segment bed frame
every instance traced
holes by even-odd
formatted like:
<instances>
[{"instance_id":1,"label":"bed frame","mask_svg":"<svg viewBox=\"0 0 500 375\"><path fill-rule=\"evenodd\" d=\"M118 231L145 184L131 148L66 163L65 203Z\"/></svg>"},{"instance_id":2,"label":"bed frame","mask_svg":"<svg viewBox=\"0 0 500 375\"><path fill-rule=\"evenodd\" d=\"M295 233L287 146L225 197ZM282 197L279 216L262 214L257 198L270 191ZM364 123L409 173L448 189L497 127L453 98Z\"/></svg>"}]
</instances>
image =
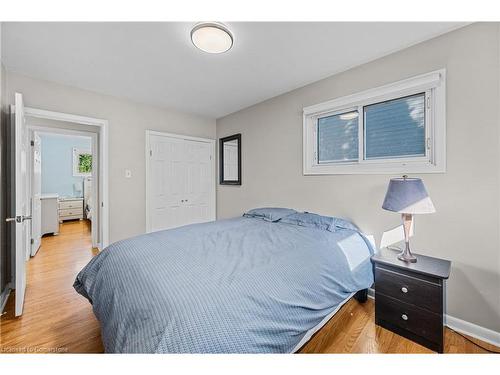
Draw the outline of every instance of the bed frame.
<instances>
[{"instance_id":1,"label":"bed frame","mask_svg":"<svg viewBox=\"0 0 500 375\"><path fill-rule=\"evenodd\" d=\"M356 300L361 303L366 303L368 296L368 289L364 289L352 294L347 298L333 311L327 316L315 327L308 331L302 339L298 344L292 351L293 354L299 352L302 347L316 334L321 331L328 321L339 311L342 306L352 298Z\"/></svg>"},{"instance_id":2,"label":"bed frame","mask_svg":"<svg viewBox=\"0 0 500 375\"><path fill-rule=\"evenodd\" d=\"M367 301L368 295L368 289L364 289L355 293L354 297L358 302L363 303Z\"/></svg>"}]
</instances>

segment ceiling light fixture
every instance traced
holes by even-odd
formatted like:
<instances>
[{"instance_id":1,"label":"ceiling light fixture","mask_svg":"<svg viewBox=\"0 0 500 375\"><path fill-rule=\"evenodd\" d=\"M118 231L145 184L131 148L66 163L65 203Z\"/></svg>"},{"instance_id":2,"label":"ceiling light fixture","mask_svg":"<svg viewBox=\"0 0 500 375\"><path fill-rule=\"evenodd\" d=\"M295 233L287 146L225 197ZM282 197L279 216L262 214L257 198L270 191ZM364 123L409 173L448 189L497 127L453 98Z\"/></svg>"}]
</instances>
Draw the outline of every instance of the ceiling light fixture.
<instances>
[{"instance_id":1,"label":"ceiling light fixture","mask_svg":"<svg viewBox=\"0 0 500 375\"><path fill-rule=\"evenodd\" d=\"M191 32L191 38L192 42L196 47L205 52L214 54L226 52L233 46L233 35L226 26L221 23L215 22L203 22L195 25Z\"/></svg>"}]
</instances>

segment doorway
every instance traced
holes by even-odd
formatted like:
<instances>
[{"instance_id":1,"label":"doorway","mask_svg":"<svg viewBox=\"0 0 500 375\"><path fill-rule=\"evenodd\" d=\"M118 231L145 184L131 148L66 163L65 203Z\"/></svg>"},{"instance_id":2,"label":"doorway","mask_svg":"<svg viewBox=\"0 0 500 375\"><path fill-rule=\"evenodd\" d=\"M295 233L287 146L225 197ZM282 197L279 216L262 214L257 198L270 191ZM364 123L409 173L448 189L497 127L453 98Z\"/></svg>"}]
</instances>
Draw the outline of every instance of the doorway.
<instances>
[{"instance_id":1,"label":"doorway","mask_svg":"<svg viewBox=\"0 0 500 375\"><path fill-rule=\"evenodd\" d=\"M36 255L39 248L38 243L41 239L43 220L36 219L43 214L41 180L43 161L39 150L43 147L42 133L57 133L65 135L78 135L92 139L90 149L74 147L72 158L76 161L73 165L77 173L85 173L90 171L91 180L87 187L87 201L92 200L91 210L86 212L84 189L85 180L73 186L73 192L62 199L57 198L52 213L57 212L58 224L62 224L67 220L84 219L87 214L92 218L89 228L92 235L89 242L99 250L108 245L109 214L108 203L107 129L108 123L104 120L58 112L43 110L24 106L22 94L15 93L15 106L11 107L12 126L10 160L8 167L12 172L13 187L8 189L10 206L7 220L12 226L10 244L14 262L12 267L15 273L11 285L15 285L15 316L22 315L27 282L26 277L27 260L32 255ZM53 229L52 233L58 235L57 229ZM30 149L38 149L36 153Z\"/></svg>"},{"instance_id":2,"label":"doorway","mask_svg":"<svg viewBox=\"0 0 500 375\"><path fill-rule=\"evenodd\" d=\"M35 256L41 246L43 241L42 237L61 235L65 236L68 231L61 228L76 227L75 221L81 221L78 226L87 233L92 247L98 247L98 216L96 212L95 202L98 202L98 172L97 133L63 128L64 123L53 120L42 122L38 119L28 118L26 122L31 145L31 164L28 170L31 206L31 257Z\"/></svg>"}]
</instances>

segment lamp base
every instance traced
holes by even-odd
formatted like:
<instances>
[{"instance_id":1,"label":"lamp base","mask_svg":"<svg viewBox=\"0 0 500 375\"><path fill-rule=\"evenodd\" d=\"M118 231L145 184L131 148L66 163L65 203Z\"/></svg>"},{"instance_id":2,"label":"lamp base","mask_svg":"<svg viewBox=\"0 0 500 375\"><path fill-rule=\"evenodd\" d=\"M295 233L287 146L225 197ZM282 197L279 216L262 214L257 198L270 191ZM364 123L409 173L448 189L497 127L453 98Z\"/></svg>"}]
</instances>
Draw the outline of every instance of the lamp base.
<instances>
[{"instance_id":1,"label":"lamp base","mask_svg":"<svg viewBox=\"0 0 500 375\"><path fill-rule=\"evenodd\" d=\"M417 261L417 257L410 253L408 255L404 250L403 252L399 254L397 258L402 261L410 263L416 263Z\"/></svg>"},{"instance_id":2,"label":"lamp base","mask_svg":"<svg viewBox=\"0 0 500 375\"><path fill-rule=\"evenodd\" d=\"M413 219L411 214L402 213L402 216L404 232L405 242L405 249L398 255L398 259L405 262L412 263L417 262L417 258L412 254L410 249L409 242L410 232Z\"/></svg>"}]
</instances>

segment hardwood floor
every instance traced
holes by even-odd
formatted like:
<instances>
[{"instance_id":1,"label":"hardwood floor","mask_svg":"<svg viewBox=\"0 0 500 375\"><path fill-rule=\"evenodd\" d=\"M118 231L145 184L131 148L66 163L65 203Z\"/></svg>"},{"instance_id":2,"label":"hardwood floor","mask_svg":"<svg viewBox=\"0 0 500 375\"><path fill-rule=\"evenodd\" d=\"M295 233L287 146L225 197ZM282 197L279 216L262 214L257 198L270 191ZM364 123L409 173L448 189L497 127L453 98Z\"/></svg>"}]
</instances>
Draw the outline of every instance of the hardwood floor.
<instances>
[{"instance_id":1,"label":"hardwood floor","mask_svg":"<svg viewBox=\"0 0 500 375\"><path fill-rule=\"evenodd\" d=\"M435 352L374 324L374 301L370 299L363 305L351 298L336 315L301 348L300 353L429 353ZM478 347L450 329L445 328L445 353L486 353L488 352ZM500 352L499 348L476 339L470 338L490 350Z\"/></svg>"},{"instance_id":2,"label":"hardwood floor","mask_svg":"<svg viewBox=\"0 0 500 375\"><path fill-rule=\"evenodd\" d=\"M75 292L72 286L78 272L85 266L95 253L92 247L90 229L90 223L86 221L72 221L61 224L59 236L43 236L41 247L36 255L27 262L27 283L23 316L14 318L14 296L11 295L7 304L7 314L0 319L0 352L69 352L73 353L94 352L103 352L100 337L100 328L88 301Z\"/></svg>"},{"instance_id":3,"label":"hardwood floor","mask_svg":"<svg viewBox=\"0 0 500 375\"><path fill-rule=\"evenodd\" d=\"M103 352L99 325L87 300L75 292L72 286L76 275L95 254L91 247L90 226L84 221L62 223L60 235L43 237L41 247L37 255L28 262L27 271L27 284L24 313L20 318L14 318L14 297L10 296L7 307L7 314L2 317L0 323L0 353L38 352L61 353L99 353ZM352 299L301 349L299 353L432 353L430 350L374 325L374 303L370 299L363 305ZM479 353L486 352L455 333L446 328L445 345L445 353ZM494 350L493 346L481 342L480 344Z\"/></svg>"}]
</instances>

